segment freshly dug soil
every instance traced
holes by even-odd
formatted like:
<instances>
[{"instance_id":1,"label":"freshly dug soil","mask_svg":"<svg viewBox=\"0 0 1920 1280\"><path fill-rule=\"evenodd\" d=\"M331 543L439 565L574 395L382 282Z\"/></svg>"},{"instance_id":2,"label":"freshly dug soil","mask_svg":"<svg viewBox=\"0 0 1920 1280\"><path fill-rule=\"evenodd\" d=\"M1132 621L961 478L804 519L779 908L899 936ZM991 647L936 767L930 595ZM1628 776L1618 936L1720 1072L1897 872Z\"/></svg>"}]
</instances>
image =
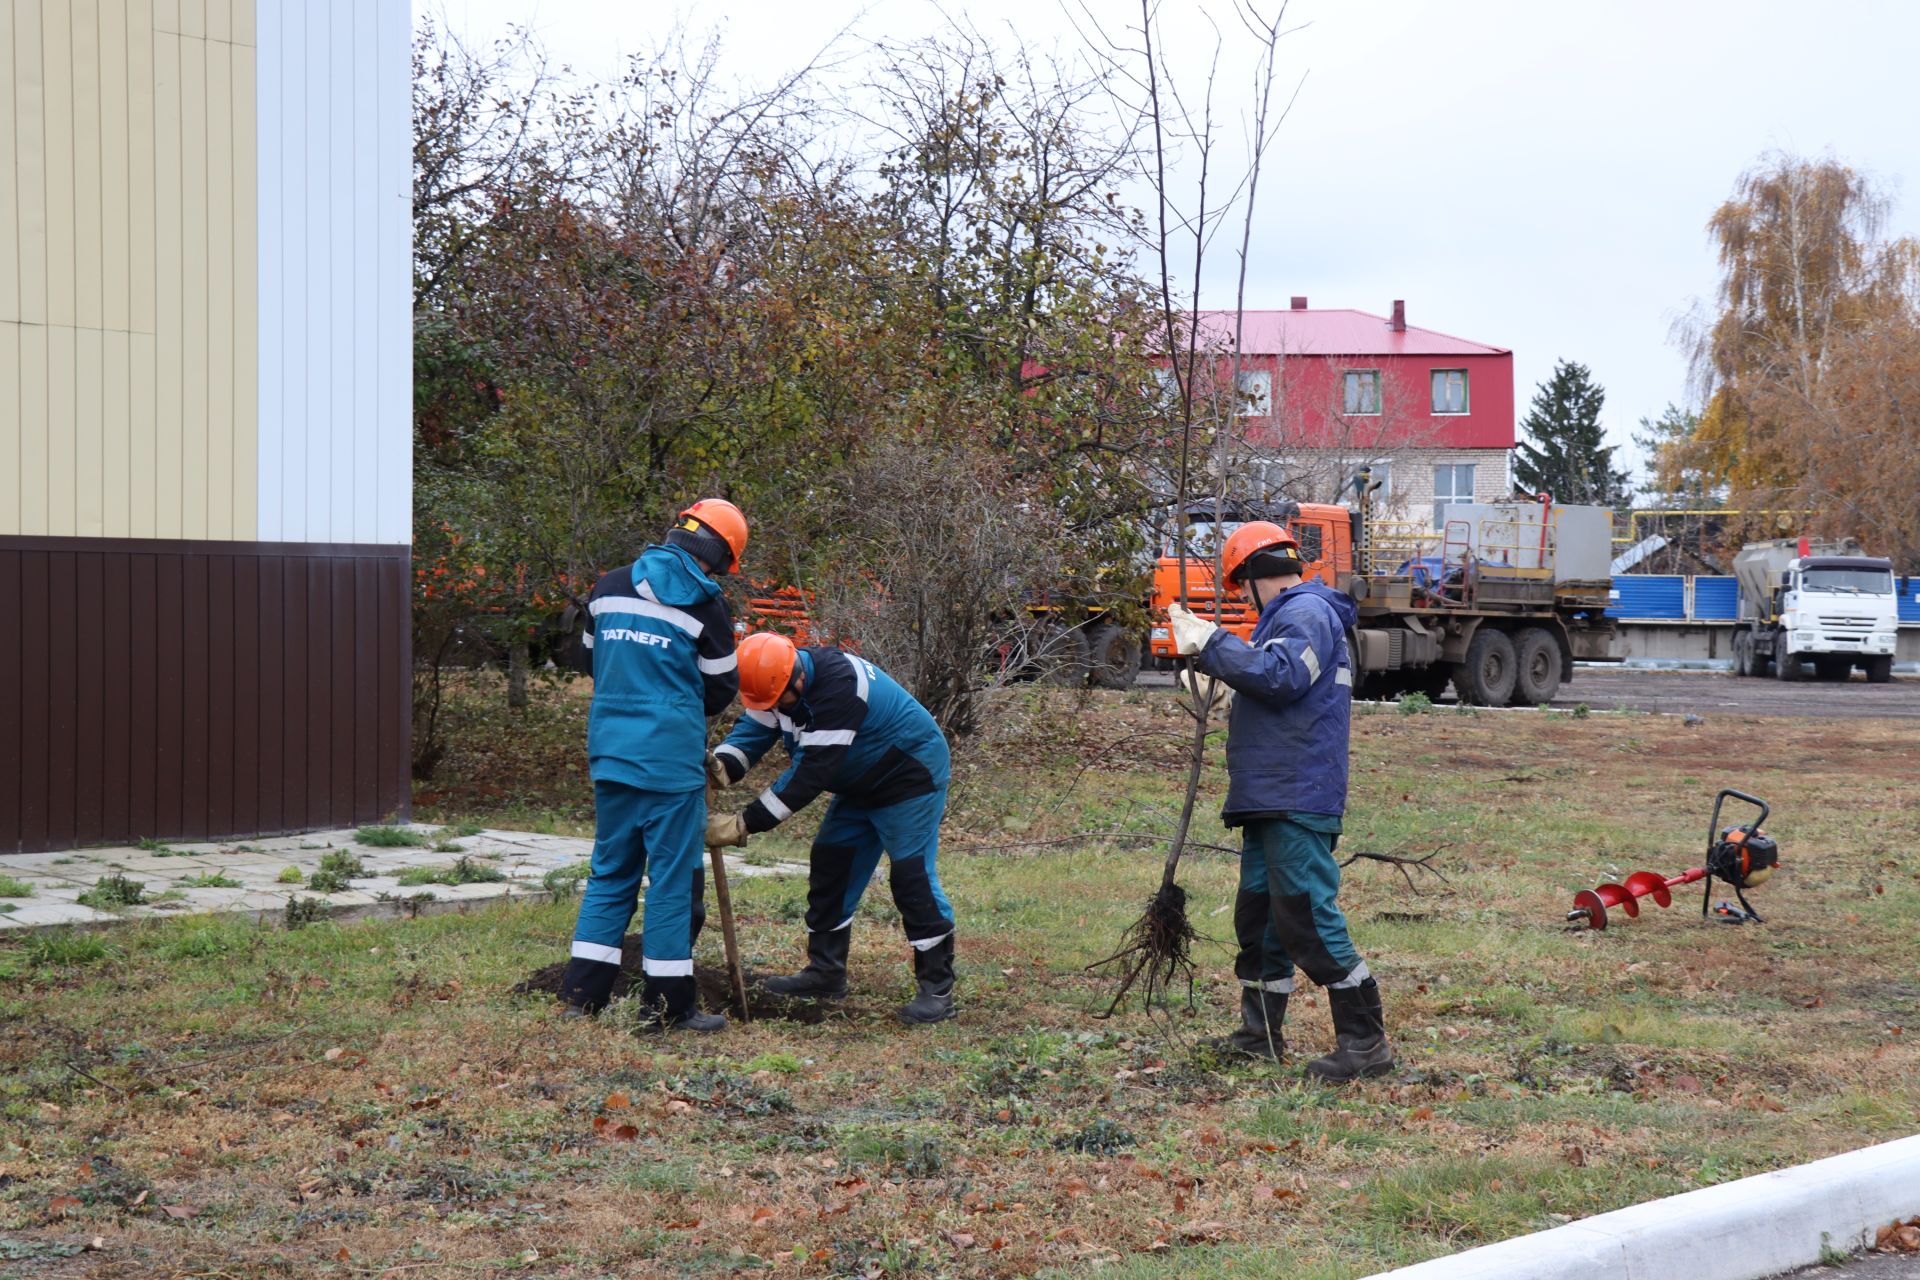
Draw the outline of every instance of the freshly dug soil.
<instances>
[{"instance_id":1,"label":"freshly dug soil","mask_svg":"<svg viewBox=\"0 0 1920 1280\"><path fill-rule=\"evenodd\" d=\"M810 1025L825 1021L836 1007L834 1003L783 998L768 994L758 986L761 974L748 967L745 971L751 1019L778 1019ZM696 962L695 975L703 1009L738 1015L739 1011L725 967ZM642 987L642 939L638 933L622 939L622 968L612 988L612 997L619 998ZM567 964L565 960L533 971L511 989L514 994L558 998Z\"/></svg>"}]
</instances>

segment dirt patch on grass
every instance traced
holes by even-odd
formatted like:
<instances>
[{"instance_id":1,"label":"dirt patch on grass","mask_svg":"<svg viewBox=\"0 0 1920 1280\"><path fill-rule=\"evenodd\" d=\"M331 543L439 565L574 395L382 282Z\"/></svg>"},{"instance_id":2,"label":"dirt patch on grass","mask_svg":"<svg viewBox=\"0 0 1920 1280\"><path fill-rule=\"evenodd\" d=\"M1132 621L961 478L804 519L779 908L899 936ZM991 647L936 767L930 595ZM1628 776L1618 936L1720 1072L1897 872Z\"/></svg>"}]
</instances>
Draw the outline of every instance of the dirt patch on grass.
<instances>
[{"instance_id":1,"label":"dirt patch on grass","mask_svg":"<svg viewBox=\"0 0 1920 1280\"><path fill-rule=\"evenodd\" d=\"M834 1003L784 998L767 993L758 985L767 974L743 966L748 998L748 1013L753 1020L780 1020L807 1025L818 1025L833 1015ZM703 1009L738 1014L740 1009L725 968L696 962L695 976ZM639 992L643 986L641 935L630 935L622 941L622 965L611 992L614 1000ZM510 989L513 995L558 998L567 965L565 961L537 968Z\"/></svg>"}]
</instances>

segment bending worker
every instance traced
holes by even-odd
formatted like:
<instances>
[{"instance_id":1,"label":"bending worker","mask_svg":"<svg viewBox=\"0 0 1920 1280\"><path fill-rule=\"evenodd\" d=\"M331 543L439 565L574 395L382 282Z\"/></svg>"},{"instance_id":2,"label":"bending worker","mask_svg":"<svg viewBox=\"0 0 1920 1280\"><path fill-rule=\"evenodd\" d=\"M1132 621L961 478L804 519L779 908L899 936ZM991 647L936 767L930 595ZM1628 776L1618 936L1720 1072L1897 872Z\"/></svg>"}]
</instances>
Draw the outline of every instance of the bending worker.
<instances>
[{"instance_id":1,"label":"bending worker","mask_svg":"<svg viewBox=\"0 0 1920 1280\"><path fill-rule=\"evenodd\" d=\"M909 1024L937 1023L954 1015L954 915L936 874L938 837L950 775L949 747L932 716L896 682L870 662L827 646L798 647L784 636L761 631L740 644L740 695L746 712L707 762L716 784L737 782L779 741L791 759L788 769L740 814L714 815L708 822L709 845L742 845L750 834L771 830L826 790L834 793L810 851L807 966L795 975L765 980L765 990L787 996L838 999L848 995L846 970L853 916L884 851L890 858L889 883L912 953L918 993L897 1015Z\"/></svg>"},{"instance_id":2,"label":"bending worker","mask_svg":"<svg viewBox=\"0 0 1920 1280\"><path fill-rule=\"evenodd\" d=\"M1302 581L1306 569L1297 543L1283 527L1262 520L1244 524L1228 538L1221 563L1227 579L1259 612L1250 643L1173 603L1168 610L1177 652L1195 657L1195 674L1216 677L1235 691L1226 742L1229 788L1222 821L1243 831L1240 886L1235 906L1236 973L1242 985L1241 1026L1224 1039L1224 1047L1279 1060L1284 1050L1282 1027L1296 964L1326 990L1336 1037L1336 1050L1307 1064L1308 1074L1332 1082L1385 1073L1393 1065L1377 984L1355 948L1337 901L1339 869L1334 857L1346 804L1352 668L1345 636L1357 617L1352 599L1315 581Z\"/></svg>"},{"instance_id":3,"label":"bending worker","mask_svg":"<svg viewBox=\"0 0 1920 1280\"><path fill-rule=\"evenodd\" d=\"M710 1033L725 1028L725 1017L699 1011L691 951L702 913L707 776L702 766L708 720L729 706L739 686L731 612L715 576L737 571L749 530L740 509L723 499L704 499L684 511L661 545L648 545L637 561L601 576L587 603L592 625L584 638L595 684L588 729L588 751L595 795L596 839L561 994L570 1014L594 1013L606 1004L621 965L623 937L634 913L643 875L648 881L643 917L643 993L654 1023Z\"/></svg>"}]
</instances>

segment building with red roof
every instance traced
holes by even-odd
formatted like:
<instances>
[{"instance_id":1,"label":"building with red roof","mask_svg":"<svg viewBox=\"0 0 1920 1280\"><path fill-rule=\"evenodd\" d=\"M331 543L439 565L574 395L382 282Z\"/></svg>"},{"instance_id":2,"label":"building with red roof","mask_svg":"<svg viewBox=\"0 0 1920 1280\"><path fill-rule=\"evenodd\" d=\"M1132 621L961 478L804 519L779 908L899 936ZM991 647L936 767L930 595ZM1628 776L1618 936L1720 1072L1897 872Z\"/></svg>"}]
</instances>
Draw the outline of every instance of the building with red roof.
<instances>
[{"instance_id":1,"label":"building with red roof","mask_svg":"<svg viewBox=\"0 0 1920 1280\"><path fill-rule=\"evenodd\" d=\"M1396 299L1387 317L1349 308L1313 309L1305 297L1294 297L1288 310L1246 311L1241 318L1241 413L1251 465L1271 495L1302 501L1336 501L1360 465L1371 466L1385 511L1439 527L1448 502L1497 500L1509 494L1509 457L1515 442L1515 406L1511 350L1407 324L1405 303ZM1234 312L1199 312L1202 342L1214 350L1232 349Z\"/></svg>"}]
</instances>

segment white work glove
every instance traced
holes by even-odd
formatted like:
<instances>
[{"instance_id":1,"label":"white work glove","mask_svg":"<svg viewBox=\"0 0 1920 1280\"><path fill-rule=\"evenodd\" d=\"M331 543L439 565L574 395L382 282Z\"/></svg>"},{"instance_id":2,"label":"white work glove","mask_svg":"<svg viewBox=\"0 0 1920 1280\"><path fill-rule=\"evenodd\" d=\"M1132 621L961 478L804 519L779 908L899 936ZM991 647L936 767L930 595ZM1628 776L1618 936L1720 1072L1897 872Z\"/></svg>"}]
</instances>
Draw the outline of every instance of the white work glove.
<instances>
[{"instance_id":1,"label":"white work glove","mask_svg":"<svg viewBox=\"0 0 1920 1280\"><path fill-rule=\"evenodd\" d=\"M709 752L706 757L705 766L710 790L715 791L724 790L733 783L725 763L716 752Z\"/></svg>"},{"instance_id":2,"label":"white work glove","mask_svg":"<svg viewBox=\"0 0 1920 1280\"><path fill-rule=\"evenodd\" d=\"M1168 605L1168 615L1176 652L1184 657L1199 654L1217 629L1218 625L1199 618L1177 601Z\"/></svg>"},{"instance_id":3,"label":"white work glove","mask_svg":"<svg viewBox=\"0 0 1920 1280\"><path fill-rule=\"evenodd\" d=\"M1183 668L1175 673L1175 686L1191 698L1204 697L1210 684L1213 691L1212 701L1208 708L1208 715L1224 715L1231 711L1235 695L1233 690L1223 682Z\"/></svg>"},{"instance_id":4,"label":"white work glove","mask_svg":"<svg viewBox=\"0 0 1920 1280\"><path fill-rule=\"evenodd\" d=\"M743 815L738 814L710 814L707 824L705 842L708 849L730 846L744 846L749 838Z\"/></svg>"}]
</instances>

